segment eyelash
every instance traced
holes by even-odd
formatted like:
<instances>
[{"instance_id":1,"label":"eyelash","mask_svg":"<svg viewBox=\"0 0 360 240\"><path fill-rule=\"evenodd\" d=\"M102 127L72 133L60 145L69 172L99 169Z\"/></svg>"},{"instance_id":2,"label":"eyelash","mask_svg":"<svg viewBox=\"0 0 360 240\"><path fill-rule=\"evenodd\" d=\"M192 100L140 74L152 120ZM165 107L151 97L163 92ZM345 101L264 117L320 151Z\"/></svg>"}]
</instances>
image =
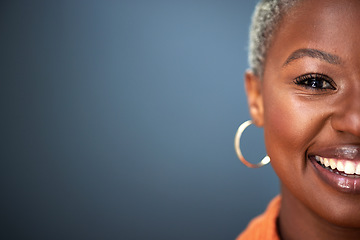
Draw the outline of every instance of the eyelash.
<instances>
[{"instance_id":1,"label":"eyelash","mask_svg":"<svg viewBox=\"0 0 360 240\"><path fill-rule=\"evenodd\" d=\"M331 90L336 90L336 84L331 78L326 75L318 73L308 73L310 74L305 74L298 77L294 79L294 83L305 88L314 90L318 90L318 91L330 89Z\"/></svg>"}]
</instances>

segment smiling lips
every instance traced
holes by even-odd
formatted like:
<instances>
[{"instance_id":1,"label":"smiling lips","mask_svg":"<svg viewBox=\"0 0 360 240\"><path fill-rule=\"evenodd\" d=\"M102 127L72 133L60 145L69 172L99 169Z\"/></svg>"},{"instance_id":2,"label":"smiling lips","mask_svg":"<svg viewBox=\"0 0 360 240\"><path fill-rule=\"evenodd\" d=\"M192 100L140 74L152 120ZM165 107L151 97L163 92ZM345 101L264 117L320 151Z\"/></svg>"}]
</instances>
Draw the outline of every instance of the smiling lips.
<instances>
[{"instance_id":1,"label":"smiling lips","mask_svg":"<svg viewBox=\"0 0 360 240\"><path fill-rule=\"evenodd\" d=\"M334 188L341 192L347 193L351 193L360 194L360 145L345 145L347 146L342 146L323 149L309 155L308 158L313 164L319 177L328 184Z\"/></svg>"}]
</instances>

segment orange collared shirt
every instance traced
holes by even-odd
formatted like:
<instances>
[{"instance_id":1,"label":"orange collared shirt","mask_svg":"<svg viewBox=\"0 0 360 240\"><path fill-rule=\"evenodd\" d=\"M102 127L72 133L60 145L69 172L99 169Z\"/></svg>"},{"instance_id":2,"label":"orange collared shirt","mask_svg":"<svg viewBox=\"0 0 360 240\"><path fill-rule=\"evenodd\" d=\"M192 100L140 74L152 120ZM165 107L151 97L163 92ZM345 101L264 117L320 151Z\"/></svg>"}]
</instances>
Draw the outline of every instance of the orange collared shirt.
<instances>
[{"instance_id":1,"label":"orange collared shirt","mask_svg":"<svg viewBox=\"0 0 360 240\"><path fill-rule=\"evenodd\" d=\"M235 240L280 240L277 231L276 221L279 213L281 201L281 197L277 196L271 201L266 210L263 214L255 218L249 223L247 227Z\"/></svg>"}]
</instances>

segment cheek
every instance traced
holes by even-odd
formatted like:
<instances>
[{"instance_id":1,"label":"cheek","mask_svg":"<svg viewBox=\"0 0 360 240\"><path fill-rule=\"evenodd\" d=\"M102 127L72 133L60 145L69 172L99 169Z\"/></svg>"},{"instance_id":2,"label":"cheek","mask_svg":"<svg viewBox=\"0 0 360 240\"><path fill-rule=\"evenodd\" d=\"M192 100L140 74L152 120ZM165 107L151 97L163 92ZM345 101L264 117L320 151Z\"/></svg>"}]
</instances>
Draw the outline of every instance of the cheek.
<instances>
[{"instance_id":1,"label":"cheek","mask_svg":"<svg viewBox=\"0 0 360 240\"><path fill-rule=\"evenodd\" d=\"M311 143L314 141L322 125L322 114L308 101L302 101L300 97L296 95L286 94L282 94L279 92L268 97L264 96L264 129L266 149L271 159L272 164L280 178L288 168L294 169L294 167L300 169L304 166L305 162L306 151Z\"/></svg>"},{"instance_id":2,"label":"cheek","mask_svg":"<svg viewBox=\"0 0 360 240\"><path fill-rule=\"evenodd\" d=\"M264 109L264 129L266 145L269 147L268 151L271 152L274 150L279 150L276 148L281 148L282 150L286 150L288 146L292 146L291 149L295 147L299 147L303 145L304 139L304 134L307 130L305 126L311 121L310 116L306 116L302 110L301 112L302 107L300 106L290 98L284 94L279 96L273 97L270 99L264 99L265 104Z\"/></svg>"}]
</instances>

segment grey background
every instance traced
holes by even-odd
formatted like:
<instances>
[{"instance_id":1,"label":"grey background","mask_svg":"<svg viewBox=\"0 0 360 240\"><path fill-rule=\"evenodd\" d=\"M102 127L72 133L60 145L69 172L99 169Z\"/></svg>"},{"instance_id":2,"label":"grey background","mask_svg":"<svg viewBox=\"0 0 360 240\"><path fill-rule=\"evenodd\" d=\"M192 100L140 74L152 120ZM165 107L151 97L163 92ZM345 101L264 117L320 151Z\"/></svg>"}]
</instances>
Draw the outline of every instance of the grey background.
<instances>
[{"instance_id":1,"label":"grey background","mask_svg":"<svg viewBox=\"0 0 360 240\"><path fill-rule=\"evenodd\" d=\"M269 200L278 193L278 181L270 166L255 170L246 168L236 157L233 148L233 138L238 125L249 118L243 86L243 74L247 66L247 42L248 28L255 1L146 0L100 1L0 1L0 32L1 164L0 168L1 186L1 239L234 239L245 227L249 220L264 210ZM244 146L246 158L258 161L265 153L261 130L252 127L244 134Z\"/></svg>"}]
</instances>

